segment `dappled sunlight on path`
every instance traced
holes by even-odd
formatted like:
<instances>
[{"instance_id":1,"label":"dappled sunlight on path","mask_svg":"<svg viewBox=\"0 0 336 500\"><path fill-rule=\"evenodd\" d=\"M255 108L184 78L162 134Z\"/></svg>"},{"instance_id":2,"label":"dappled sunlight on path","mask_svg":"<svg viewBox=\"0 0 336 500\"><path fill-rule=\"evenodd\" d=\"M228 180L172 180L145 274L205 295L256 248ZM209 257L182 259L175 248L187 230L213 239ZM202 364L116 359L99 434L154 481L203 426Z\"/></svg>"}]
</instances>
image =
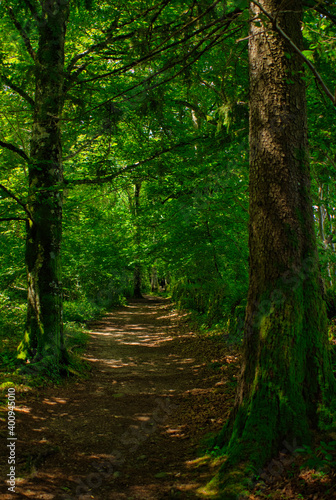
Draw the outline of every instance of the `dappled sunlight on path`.
<instances>
[{"instance_id":1,"label":"dappled sunlight on path","mask_svg":"<svg viewBox=\"0 0 336 500\"><path fill-rule=\"evenodd\" d=\"M197 385L197 375L204 365L190 356L184 356L174 347L177 337L177 316L167 300L147 297L106 315L103 319L92 324L89 343L84 358L91 368L89 379L66 383L63 387L46 388L39 391L38 398L30 397L26 403L19 406L17 416L18 435L24 427L28 439L18 441L21 476L17 483L17 498L65 499L90 498L102 500L131 498L145 500L160 499L165 491L171 491L171 481L178 480L180 492L185 492L179 498L199 498L194 490L201 484L190 479L182 480L180 468L186 466L189 450L185 445L184 425L170 425L169 420L178 405L178 398L186 394L197 398L205 389ZM99 471L104 461L116 459L115 454L120 455L112 473L107 476L100 472L99 486L87 480ZM129 479L129 468L132 461L133 479Z\"/></svg>"},{"instance_id":2,"label":"dappled sunlight on path","mask_svg":"<svg viewBox=\"0 0 336 500\"><path fill-rule=\"evenodd\" d=\"M110 313L103 320L92 325L90 347L85 359L89 362L97 365L101 373L110 374L122 390L128 393L174 392L175 390L186 389L192 384L193 370L199 367L192 358L184 358L170 352L170 344L174 338L172 334L176 328L174 313L162 314L165 307L164 301L153 303L149 300L130 304L122 309L116 314ZM185 371L187 365L191 369L190 377L184 377L178 382L177 372Z\"/></svg>"}]
</instances>

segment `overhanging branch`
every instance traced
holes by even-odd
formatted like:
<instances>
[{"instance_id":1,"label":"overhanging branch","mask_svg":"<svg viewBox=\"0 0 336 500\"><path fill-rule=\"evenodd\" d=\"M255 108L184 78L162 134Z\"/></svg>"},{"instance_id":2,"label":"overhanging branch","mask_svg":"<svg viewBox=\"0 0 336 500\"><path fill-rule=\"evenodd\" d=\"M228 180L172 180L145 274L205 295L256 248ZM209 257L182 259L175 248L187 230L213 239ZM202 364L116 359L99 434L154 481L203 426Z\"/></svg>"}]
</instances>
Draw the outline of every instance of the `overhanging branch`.
<instances>
[{"instance_id":1,"label":"overhanging branch","mask_svg":"<svg viewBox=\"0 0 336 500\"><path fill-rule=\"evenodd\" d=\"M29 219L33 220L32 216L26 204L24 203L15 195L7 188L2 184L0 184L0 189L2 189L7 195L18 203L23 209L27 215L28 215Z\"/></svg>"},{"instance_id":2,"label":"overhanging branch","mask_svg":"<svg viewBox=\"0 0 336 500\"><path fill-rule=\"evenodd\" d=\"M156 153L150 157L144 160L128 165L114 173L109 175L93 178L85 179L87 178L81 179L65 180L64 183L67 187L79 185L102 184L113 180L123 174L131 172L138 168L138 167L151 161L157 158L163 154L170 152L178 148L190 145L202 139L208 138L208 136L202 136L187 142L183 142L168 148L166 148Z\"/></svg>"},{"instance_id":3,"label":"overhanging branch","mask_svg":"<svg viewBox=\"0 0 336 500\"><path fill-rule=\"evenodd\" d=\"M93 143L96 139L100 137L104 134L104 130L100 130L102 131L97 132L92 138L87 141L75 151L64 158L63 157L63 161L67 161L73 158L78 154L84 150Z\"/></svg>"},{"instance_id":4,"label":"overhanging branch","mask_svg":"<svg viewBox=\"0 0 336 500\"><path fill-rule=\"evenodd\" d=\"M163 45L173 38L173 39L182 31L186 29L190 24L194 24L196 21L201 19L205 14L207 12L215 7L219 0L218 0L197 18L193 20L169 35L169 36L165 41L161 43L150 52L134 61L116 69L107 72L78 82L78 84L88 83L118 74L122 74L139 65L149 61L160 54L178 46L195 37L215 26L220 25L219 30L222 25L226 24L227 28L235 18L244 12L240 9L236 9L225 17L211 22L197 29L190 34L183 37L167 45ZM198 44L203 42L201 40ZM206 37L202 40L205 41Z\"/></svg>"},{"instance_id":5,"label":"overhanging branch","mask_svg":"<svg viewBox=\"0 0 336 500\"><path fill-rule=\"evenodd\" d=\"M23 158L24 160L28 162L29 161L29 157L28 156L25 152L16 146L13 145L13 144L2 141L0 141L0 146L4 148L14 152Z\"/></svg>"},{"instance_id":6,"label":"overhanging branch","mask_svg":"<svg viewBox=\"0 0 336 500\"><path fill-rule=\"evenodd\" d=\"M326 3L326 8L322 5L326 2L320 1L314 2L310 1L306 1L305 3L304 1L304 5L311 9L316 11L326 17L332 21L332 23L336 25L336 15L333 14L326 9L329 7Z\"/></svg>"},{"instance_id":7,"label":"overhanging branch","mask_svg":"<svg viewBox=\"0 0 336 500\"><path fill-rule=\"evenodd\" d=\"M6 217L4 218L0 218L0 222L5 221L22 221L27 222L28 219L27 218L13 217Z\"/></svg>"},{"instance_id":8,"label":"overhanging branch","mask_svg":"<svg viewBox=\"0 0 336 500\"><path fill-rule=\"evenodd\" d=\"M135 32L133 31L128 33L124 35L119 35L112 37L112 31L120 29L130 24L135 21L139 18L145 17L148 13L157 8L160 8L151 21L152 24L163 9L169 2L169 0L165 0L147 9L143 12L128 22L118 27L118 19L115 20L108 29L103 31L109 35L102 41L92 45L89 48L73 57L68 65L67 70L68 75L75 67L77 62L84 58L88 55L92 53L96 53L103 49L111 43L134 36ZM216 3L220 0L218 0L214 3Z\"/></svg>"},{"instance_id":9,"label":"overhanging branch","mask_svg":"<svg viewBox=\"0 0 336 500\"><path fill-rule=\"evenodd\" d=\"M25 100L33 107L35 106L35 102L34 101L28 94L28 93L15 84L8 78L4 75L1 75L0 77L6 85L18 94Z\"/></svg>"},{"instance_id":10,"label":"overhanging branch","mask_svg":"<svg viewBox=\"0 0 336 500\"><path fill-rule=\"evenodd\" d=\"M21 24L17 19L12 8L9 5L7 8L9 15L12 20L14 25L22 38L27 50L29 54L33 60L34 62L36 59L36 55L29 38L27 34Z\"/></svg>"},{"instance_id":11,"label":"overhanging branch","mask_svg":"<svg viewBox=\"0 0 336 500\"><path fill-rule=\"evenodd\" d=\"M179 60L174 60L168 65L160 69L155 73L146 78L140 82L130 87L95 106L86 111L85 114L90 113L126 94L150 82L158 76L164 73L169 69L174 68L177 64L185 62L185 64L180 70L176 71L173 75L146 88L147 92L153 89L170 82L176 78L188 68L194 64L203 54L224 40L224 39L237 33L241 30L241 27L233 28L229 34L227 34L226 30L228 26L225 26L223 31L218 34L213 33L207 38L202 40L188 53L187 57L180 58ZM143 90L141 90L129 97L125 97L121 102L126 102L142 94ZM205 48L197 52L197 49L209 39L211 40ZM186 63L186 60L192 56L194 57L190 62ZM216 31L220 29L219 27Z\"/></svg>"}]
</instances>

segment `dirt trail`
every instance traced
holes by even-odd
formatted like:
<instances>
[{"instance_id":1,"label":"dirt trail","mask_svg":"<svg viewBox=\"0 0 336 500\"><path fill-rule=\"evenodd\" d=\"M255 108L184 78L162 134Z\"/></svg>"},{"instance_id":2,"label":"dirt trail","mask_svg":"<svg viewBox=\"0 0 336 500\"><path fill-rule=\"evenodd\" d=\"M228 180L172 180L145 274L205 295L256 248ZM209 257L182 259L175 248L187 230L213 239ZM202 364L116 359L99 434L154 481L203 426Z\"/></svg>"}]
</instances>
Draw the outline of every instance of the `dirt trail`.
<instances>
[{"instance_id":1,"label":"dirt trail","mask_svg":"<svg viewBox=\"0 0 336 500\"><path fill-rule=\"evenodd\" d=\"M127 306L111 313L92 326L91 338L85 358L92 367L89 380L71 381L60 387L46 388L18 398L17 419L17 457L18 473L16 487L16 498L43 499L155 500L172 498L186 499L201 498L197 491L210 471L191 467L191 459L196 457L198 434L220 427L221 421L200 414L196 403L213 393L213 377L202 377L205 363L181 354L183 341L177 335L177 317L166 300L149 297L143 300L133 301ZM187 426L192 416L196 419L196 430ZM3 493L2 500L12 499L14 495Z\"/></svg>"}]
</instances>

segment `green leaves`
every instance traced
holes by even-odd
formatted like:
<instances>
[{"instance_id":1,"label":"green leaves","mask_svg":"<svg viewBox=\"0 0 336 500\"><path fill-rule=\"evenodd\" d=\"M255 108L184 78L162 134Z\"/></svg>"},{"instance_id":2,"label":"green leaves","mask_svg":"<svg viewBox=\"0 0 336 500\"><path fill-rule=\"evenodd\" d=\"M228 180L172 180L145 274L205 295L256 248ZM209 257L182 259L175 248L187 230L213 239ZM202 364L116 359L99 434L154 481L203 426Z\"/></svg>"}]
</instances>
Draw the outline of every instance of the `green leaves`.
<instances>
[{"instance_id":1,"label":"green leaves","mask_svg":"<svg viewBox=\"0 0 336 500\"><path fill-rule=\"evenodd\" d=\"M296 452L308 456L304 463L301 467L301 469L307 467L319 470L336 466L336 441L331 441L327 443L321 440L320 443L314 450L309 446L304 446L300 448L296 449Z\"/></svg>"},{"instance_id":2,"label":"green leaves","mask_svg":"<svg viewBox=\"0 0 336 500\"><path fill-rule=\"evenodd\" d=\"M314 62L314 51L312 50L305 50L303 51L302 52L302 53L309 61Z\"/></svg>"},{"instance_id":3,"label":"green leaves","mask_svg":"<svg viewBox=\"0 0 336 500\"><path fill-rule=\"evenodd\" d=\"M230 7L233 9L231 10L239 9L243 10L248 8L249 4L249 1L247 0L232 0L228 2L228 7Z\"/></svg>"}]
</instances>

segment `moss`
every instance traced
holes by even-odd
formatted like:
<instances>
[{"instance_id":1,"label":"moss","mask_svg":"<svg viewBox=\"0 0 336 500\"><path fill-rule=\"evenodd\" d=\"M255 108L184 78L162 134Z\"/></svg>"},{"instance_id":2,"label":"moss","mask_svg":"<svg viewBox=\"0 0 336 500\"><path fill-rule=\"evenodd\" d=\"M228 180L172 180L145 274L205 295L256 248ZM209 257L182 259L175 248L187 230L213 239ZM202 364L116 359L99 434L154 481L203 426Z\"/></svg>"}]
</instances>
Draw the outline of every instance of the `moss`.
<instances>
[{"instance_id":1,"label":"moss","mask_svg":"<svg viewBox=\"0 0 336 500\"><path fill-rule=\"evenodd\" d=\"M17 358L20 359L25 360L30 359L33 355L33 349L32 349L29 335L27 331L25 331L23 339L20 343L17 348L17 353L18 351Z\"/></svg>"},{"instance_id":2,"label":"moss","mask_svg":"<svg viewBox=\"0 0 336 500\"><path fill-rule=\"evenodd\" d=\"M257 361L253 359L255 352L247 356L247 368L243 371L241 386L243 393L242 402L216 440L228 458L216 479L225 498L231 498L234 479L239 477L238 489L245 484L240 475L231 474L232 470L241 471L240 465L248 463L256 471L260 470L277 452L285 440L301 445L310 443L313 430L330 428L335 425L335 382L329 358L326 315L325 307L321 298L317 278L304 276L295 288L290 289L287 283L279 283L286 299L277 303L270 303L268 310L264 307L261 314L256 306L254 315L255 321L254 335L259 335L256 339L245 338L245 346L252 342L258 342ZM259 303L266 304L267 295L265 293Z\"/></svg>"}]
</instances>

